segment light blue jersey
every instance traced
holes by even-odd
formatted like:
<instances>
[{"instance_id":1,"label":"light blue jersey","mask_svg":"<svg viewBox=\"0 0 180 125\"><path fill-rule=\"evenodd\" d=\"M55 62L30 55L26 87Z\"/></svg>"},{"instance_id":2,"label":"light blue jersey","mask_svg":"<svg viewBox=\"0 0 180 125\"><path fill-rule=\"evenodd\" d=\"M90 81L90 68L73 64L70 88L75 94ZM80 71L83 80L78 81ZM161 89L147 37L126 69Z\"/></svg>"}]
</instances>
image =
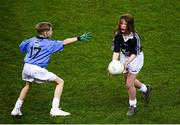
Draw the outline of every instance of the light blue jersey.
<instances>
[{"instance_id":1,"label":"light blue jersey","mask_svg":"<svg viewBox=\"0 0 180 125\"><path fill-rule=\"evenodd\" d=\"M22 42L19 46L21 52L27 52L25 58L24 57L24 62L27 63L37 65L41 67L47 67L50 59L51 54L56 52L59 51L63 51L64 49L63 41L53 40L45 38L43 38L36 36L38 37L33 37L29 39Z\"/></svg>"}]
</instances>

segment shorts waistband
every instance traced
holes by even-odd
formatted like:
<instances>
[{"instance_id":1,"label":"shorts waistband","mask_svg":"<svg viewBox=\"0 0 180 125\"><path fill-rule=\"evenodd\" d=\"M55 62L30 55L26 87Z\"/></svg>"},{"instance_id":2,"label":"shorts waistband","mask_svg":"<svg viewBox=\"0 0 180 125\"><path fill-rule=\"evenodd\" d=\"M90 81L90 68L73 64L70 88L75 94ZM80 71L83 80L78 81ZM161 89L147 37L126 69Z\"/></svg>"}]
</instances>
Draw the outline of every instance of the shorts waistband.
<instances>
[{"instance_id":1,"label":"shorts waistband","mask_svg":"<svg viewBox=\"0 0 180 125\"><path fill-rule=\"evenodd\" d=\"M42 68L46 68L38 65L27 63L24 64L26 65L37 66Z\"/></svg>"}]
</instances>

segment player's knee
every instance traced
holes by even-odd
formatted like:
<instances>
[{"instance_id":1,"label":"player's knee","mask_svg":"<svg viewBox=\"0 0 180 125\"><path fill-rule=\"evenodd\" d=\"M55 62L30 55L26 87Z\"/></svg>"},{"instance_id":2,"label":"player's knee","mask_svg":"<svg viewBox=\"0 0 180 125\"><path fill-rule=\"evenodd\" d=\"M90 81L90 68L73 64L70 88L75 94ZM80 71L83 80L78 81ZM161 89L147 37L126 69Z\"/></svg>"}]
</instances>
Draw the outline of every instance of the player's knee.
<instances>
[{"instance_id":1,"label":"player's knee","mask_svg":"<svg viewBox=\"0 0 180 125\"><path fill-rule=\"evenodd\" d=\"M27 81L25 86L28 91L31 90L32 86L32 84L31 83L27 83Z\"/></svg>"},{"instance_id":2,"label":"player's knee","mask_svg":"<svg viewBox=\"0 0 180 125\"><path fill-rule=\"evenodd\" d=\"M129 89L133 87L134 87L134 83L131 81L127 80L126 83L126 88Z\"/></svg>"},{"instance_id":3,"label":"player's knee","mask_svg":"<svg viewBox=\"0 0 180 125\"><path fill-rule=\"evenodd\" d=\"M55 79L56 84L59 85L63 86L64 84L64 80L58 77Z\"/></svg>"}]
</instances>

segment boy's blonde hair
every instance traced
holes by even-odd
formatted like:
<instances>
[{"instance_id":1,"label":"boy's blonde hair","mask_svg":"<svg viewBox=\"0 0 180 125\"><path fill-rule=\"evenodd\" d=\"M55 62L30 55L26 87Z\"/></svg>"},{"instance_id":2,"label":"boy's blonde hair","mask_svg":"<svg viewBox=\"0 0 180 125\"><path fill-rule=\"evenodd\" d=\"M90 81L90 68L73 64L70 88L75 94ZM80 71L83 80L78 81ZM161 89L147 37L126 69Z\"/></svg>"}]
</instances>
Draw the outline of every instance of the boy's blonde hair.
<instances>
[{"instance_id":1,"label":"boy's blonde hair","mask_svg":"<svg viewBox=\"0 0 180 125\"><path fill-rule=\"evenodd\" d=\"M49 22L41 22L37 24L36 23L35 28L39 35L40 34L41 34L47 31L50 31L51 27L52 29L52 24Z\"/></svg>"}]
</instances>

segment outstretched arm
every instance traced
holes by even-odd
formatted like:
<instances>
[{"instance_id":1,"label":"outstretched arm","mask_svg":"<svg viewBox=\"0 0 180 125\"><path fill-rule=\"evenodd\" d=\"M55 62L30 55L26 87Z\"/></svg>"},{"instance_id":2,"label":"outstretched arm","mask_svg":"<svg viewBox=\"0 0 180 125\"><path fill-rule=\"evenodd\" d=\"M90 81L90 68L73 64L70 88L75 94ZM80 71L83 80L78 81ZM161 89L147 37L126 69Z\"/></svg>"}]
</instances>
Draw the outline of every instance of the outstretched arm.
<instances>
[{"instance_id":1,"label":"outstretched arm","mask_svg":"<svg viewBox=\"0 0 180 125\"><path fill-rule=\"evenodd\" d=\"M77 37L73 37L75 38L68 38L63 41L63 44L66 45L73 43L77 41L78 41Z\"/></svg>"},{"instance_id":2,"label":"outstretched arm","mask_svg":"<svg viewBox=\"0 0 180 125\"><path fill-rule=\"evenodd\" d=\"M89 32L87 33L85 33L77 37L72 38L68 38L63 41L63 44L66 45L73 43L77 41L88 41L92 38L92 34Z\"/></svg>"}]
</instances>

